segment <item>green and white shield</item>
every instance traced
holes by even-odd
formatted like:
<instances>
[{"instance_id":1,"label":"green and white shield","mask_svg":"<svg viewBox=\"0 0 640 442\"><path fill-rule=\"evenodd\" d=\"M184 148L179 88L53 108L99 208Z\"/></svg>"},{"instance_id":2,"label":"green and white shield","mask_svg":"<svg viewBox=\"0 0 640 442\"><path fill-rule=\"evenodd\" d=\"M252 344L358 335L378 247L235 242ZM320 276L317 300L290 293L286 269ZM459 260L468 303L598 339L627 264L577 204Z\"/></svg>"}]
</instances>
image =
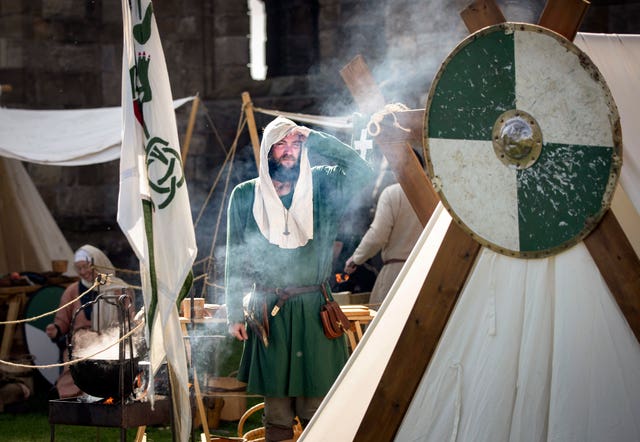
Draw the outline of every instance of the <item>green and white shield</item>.
<instances>
[{"instance_id":1,"label":"green and white shield","mask_svg":"<svg viewBox=\"0 0 640 442\"><path fill-rule=\"evenodd\" d=\"M547 256L569 247L585 237L596 225L609 206L622 163L621 129L617 109L604 79L587 55L563 37L545 28L522 23L504 23L480 30L462 41L445 60L432 83L425 114L424 145L428 171L436 191L456 222L482 244L504 254L526 258Z\"/></svg>"}]
</instances>

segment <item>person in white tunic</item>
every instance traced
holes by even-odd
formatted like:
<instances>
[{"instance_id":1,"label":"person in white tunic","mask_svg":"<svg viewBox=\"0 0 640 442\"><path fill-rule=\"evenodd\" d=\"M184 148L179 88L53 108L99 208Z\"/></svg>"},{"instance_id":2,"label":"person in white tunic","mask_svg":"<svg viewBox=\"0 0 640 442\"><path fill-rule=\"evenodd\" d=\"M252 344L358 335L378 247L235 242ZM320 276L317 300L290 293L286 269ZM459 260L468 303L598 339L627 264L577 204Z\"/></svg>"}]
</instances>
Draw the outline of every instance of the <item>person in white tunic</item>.
<instances>
[{"instance_id":1,"label":"person in white tunic","mask_svg":"<svg viewBox=\"0 0 640 442\"><path fill-rule=\"evenodd\" d=\"M348 274L353 273L357 267L381 251L383 266L377 277L371 294L369 302L374 308L382 302L392 285L413 248L422 230L419 220L400 185L396 183L385 188L380 194L373 221L351 257L346 260L344 271Z\"/></svg>"}]
</instances>

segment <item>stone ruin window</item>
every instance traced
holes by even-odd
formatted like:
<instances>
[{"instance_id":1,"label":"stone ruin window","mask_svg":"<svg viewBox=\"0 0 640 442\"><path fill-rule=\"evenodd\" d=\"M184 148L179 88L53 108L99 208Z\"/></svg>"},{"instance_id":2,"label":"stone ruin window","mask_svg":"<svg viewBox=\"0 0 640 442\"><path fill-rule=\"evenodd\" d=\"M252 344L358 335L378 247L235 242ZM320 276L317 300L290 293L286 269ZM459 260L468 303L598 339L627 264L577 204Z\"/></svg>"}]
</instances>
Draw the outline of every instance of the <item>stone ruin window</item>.
<instances>
[{"instance_id":1,"label":"stone ruin window","mask_svg":"<svg viewBox=\"0 0 640 442\"><path fill-rule=\"evenodd\" d=\"M250 19L250 67L252 79L259 80L281 76L302 75L307 75L319 58L318 15L318 0L248 0Z\"/></svg>"}]
</instances>

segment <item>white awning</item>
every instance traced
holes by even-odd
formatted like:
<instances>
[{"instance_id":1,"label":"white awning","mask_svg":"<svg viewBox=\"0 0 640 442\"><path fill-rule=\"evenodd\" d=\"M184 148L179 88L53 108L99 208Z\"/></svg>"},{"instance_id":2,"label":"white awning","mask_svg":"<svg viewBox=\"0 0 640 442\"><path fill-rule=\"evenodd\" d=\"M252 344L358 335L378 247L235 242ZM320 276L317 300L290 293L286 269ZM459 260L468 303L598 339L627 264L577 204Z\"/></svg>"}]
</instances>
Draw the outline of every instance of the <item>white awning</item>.
<instances>
[{"instance_id":1,"label":"white awning","mask_svg":"<svg viewBox=\"0 0 640 442\"><path fill-rule=\"evenodd\" d=\"M50 165L73 166L101 163L118 159L120 155L122 132L122 111L120 106L90 109L64 110L32 110L0 108L0 156L31 162ZM195 96L174 100L174 109L179 107L195 98Z\"/></svg>"}]
</instances>

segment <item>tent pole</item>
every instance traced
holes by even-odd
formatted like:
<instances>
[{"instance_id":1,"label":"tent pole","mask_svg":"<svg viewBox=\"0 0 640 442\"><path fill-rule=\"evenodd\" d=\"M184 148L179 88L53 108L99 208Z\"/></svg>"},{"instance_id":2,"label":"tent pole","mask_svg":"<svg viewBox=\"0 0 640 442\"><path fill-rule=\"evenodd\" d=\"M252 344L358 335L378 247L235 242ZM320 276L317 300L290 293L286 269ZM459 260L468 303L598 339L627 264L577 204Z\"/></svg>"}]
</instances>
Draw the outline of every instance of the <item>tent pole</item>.
<instances>
[{"instance_id":1,"label":"tent pole","mask_svg":"<svg viewBox=\"0 0 640 442\"><path fill-rule=\"evenodd\" d=\"M253 111L253 104L250 95L246 91L242 93L242 101L245 112L247 119L248 128L251 141L252 145L257 169L259 170L260 154L260 145L257 128Z\"/></svg>"},{"instance_id":2,"label":"tent pole","mask_svg":"<svg viewBox=\"0 0 640 442\"><path fill-rule=\"evenodd\" d=\"M195 123L196 116L199 103L199 97L200 96L196 95L192 103L192 105L185 138L182 144L182 150L181 154L183 165L183 169L187 157L192 136L193 130Z\"/></svg>"}]
</instances>

